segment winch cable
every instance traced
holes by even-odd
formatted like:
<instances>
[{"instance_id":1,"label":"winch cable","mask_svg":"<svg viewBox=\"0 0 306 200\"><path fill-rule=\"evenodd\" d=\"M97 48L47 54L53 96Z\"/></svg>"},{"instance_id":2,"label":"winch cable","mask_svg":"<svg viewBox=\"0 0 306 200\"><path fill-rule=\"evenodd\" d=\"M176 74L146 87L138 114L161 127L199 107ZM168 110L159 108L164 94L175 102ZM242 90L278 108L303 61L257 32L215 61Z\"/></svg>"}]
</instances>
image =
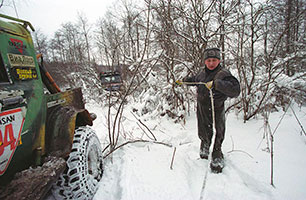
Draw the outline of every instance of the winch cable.
<instances>
[{"instance_id":1,"label":"winch cable","mask_svg":"<svg viewBox=\"0 0 306 200\"><path fill-rule=\"evenodd\" d=\"M200 196L200 200L204 200L205 198L205 192L208 176L209 166L212 160L212 156L213 148L215 143L216 133L216 126L215 117L214 100L213 95L212 88L210 88L206 82L186 82L178 80L177 82L176 80L176 84L183 85L181 84L188 85L204 85L209 89L211 102L212 119L213 123L213 133L212 140L211 144L209 148L209 153L210 151L208 158L207 169L205 173L201 190Z\"/></svg>"},{"instance_id":2,"label":"winch cable","mask_svg":"<svg viewBox=\"0 0 306 200\"><path fill-rule=\"evenodd\" d=\"M215 141L216 135L216 130L215 126L216 126L215 118L214 101L212 89L209 89L211 102L212 117L213 123L213 135L211 144L209 150L210 153L209 154L207 168L207 170L206 170L203 182L200 195L200 200L204 200L205 195L205 191L206 187L208 174L209 168L209 164L211 163L212 159L212 154Z\"/></svg>"}]
</instances>

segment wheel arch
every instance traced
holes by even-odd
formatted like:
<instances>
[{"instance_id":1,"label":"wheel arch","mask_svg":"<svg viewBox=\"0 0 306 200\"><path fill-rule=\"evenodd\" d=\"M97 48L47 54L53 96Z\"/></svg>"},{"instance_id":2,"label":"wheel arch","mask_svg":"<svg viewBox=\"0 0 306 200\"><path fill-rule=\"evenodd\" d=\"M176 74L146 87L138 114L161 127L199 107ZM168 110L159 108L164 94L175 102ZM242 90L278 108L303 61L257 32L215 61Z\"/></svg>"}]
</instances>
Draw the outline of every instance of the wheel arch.
<instances>
[{"instance_id":1,"label":"wheel arch","mask_svg":"<svg viewBox=\"0 0 306 200\"><path fill-rule=\"evenodd\" d=\"M93 124L93 120L89 113L86 109L77 109L72 106L59 106L48 110L46 129L46 133L45 142L46 154L56 156L67 158L71 150L74 136L75 129L78 127L87 125L92 126Z\"/></svg>"}]
</instances>

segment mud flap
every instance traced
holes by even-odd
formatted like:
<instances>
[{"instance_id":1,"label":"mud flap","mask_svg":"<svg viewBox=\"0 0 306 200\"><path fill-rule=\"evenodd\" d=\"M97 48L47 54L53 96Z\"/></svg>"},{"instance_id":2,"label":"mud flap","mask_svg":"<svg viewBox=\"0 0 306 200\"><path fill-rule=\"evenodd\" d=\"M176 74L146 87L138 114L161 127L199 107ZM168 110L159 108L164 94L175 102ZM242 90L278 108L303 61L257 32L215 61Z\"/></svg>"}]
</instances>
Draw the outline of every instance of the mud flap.
<instances>
[{"instance_id":1,"label":"mud flap","mask_svg":"<svg viewBox=\"0 0 306 200\"><path fill-rule=\"evenodd\" d=\"M46 142L46 152L51 155L56 156L63 157L67 157L69 154L72 146L72 142L74 133L76 119L78 112L72 107L62 107L60 106L55 108L48 112L48 117L46 127Z\"/></svg>"},{"instance_id":2,"label":"mud flap","mask_svg":"<svg viewBox=\"0 0 306 200\"><path fill-rule=\"evenodd\" d=\"M75 128L76 127L88 125L92 126L92 119L89 113L84 106L81 89L77 88L78 89L69 90L67 91L49 95L47 99L47 104L48 108L47 112L46 135L46 152L50 155L67 157L69 154L72 146Z\"/></svg>"}]
</instances>

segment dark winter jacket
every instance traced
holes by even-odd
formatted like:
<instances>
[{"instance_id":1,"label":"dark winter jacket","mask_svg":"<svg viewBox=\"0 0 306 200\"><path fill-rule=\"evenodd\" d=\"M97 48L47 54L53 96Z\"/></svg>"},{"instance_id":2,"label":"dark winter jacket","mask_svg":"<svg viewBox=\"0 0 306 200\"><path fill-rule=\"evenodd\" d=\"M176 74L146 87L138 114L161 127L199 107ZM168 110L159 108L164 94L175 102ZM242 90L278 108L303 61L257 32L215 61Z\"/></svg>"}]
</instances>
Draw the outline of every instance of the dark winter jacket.
<instances>
[{"instance_id":1,"label":"dark winter jacket","mask_svg":"<svg viewBox=\"0 0 306 200\"><path fill-rule=\"evenodd\" d=\"M224 102L228 97L232 98L237 97L240 93L240 85L238 81L229 71L219 64L214 70L210 70L206 68L196 75L191 77L185 78L184 81L187 82L208 82L213 80L213 90L215 109L223 109L224 107ZM198 84L200 85L195 85L193 86L197 86L197 95L198 93L197 99L198 103L211 106L210 105L210 100L209 91L204 84Z\"/></svg>"}]
</instances>

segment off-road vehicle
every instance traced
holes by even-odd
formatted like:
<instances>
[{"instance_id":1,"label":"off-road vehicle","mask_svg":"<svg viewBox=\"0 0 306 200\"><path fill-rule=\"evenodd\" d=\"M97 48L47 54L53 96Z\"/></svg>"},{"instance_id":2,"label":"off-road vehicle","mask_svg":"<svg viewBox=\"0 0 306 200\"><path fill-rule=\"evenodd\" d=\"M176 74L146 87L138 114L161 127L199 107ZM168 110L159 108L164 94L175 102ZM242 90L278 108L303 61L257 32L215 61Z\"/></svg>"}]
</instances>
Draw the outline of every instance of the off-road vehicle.
<instances>
[{"instance_id":1,"label":"off-road vehicle","mask_svg":"<svg viewBox=\"0 0 306 200\"><path fill-rule=\"evenodd\" d=\"M102 178L103 170L102 154L100 142L94 131L89 126L93 125L94 114L90 114L85 108L81 88L71 89L62 92L44 67L41 56L36 54L31 35L34 28L29 22L0 14L0 124L0 199L44 199L51 190L55 199L92 199L98 187L98 182Z\"/></svg>"}]
</instances>

